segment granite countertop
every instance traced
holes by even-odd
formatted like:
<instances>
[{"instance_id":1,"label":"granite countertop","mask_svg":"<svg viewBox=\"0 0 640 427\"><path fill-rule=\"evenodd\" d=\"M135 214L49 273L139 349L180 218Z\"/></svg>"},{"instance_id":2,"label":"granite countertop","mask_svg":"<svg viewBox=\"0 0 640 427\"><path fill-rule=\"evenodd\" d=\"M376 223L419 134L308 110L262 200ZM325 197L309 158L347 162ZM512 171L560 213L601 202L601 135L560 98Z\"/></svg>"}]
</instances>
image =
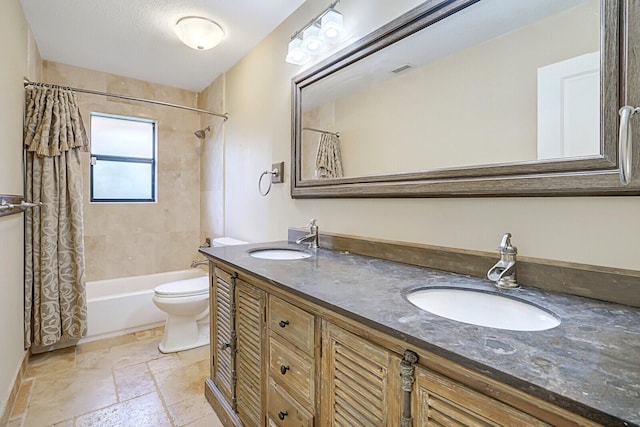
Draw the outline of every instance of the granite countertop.
<instances>
[{"instance_id":1,"label":"granite countertop","mask_svg":"<svg viewBox=\"0 0 640 427\"><path fill-rule=\"evenodd\" d=\"M415 346L434 353L557 405L606 425L640 425L640 309L591 299L529 288L499 290L489 280L363 256L322 249L311 252L313 256L307 259L287 261L257 259L249 255L249 249L268 247L290 247L299 249L307 247L284 241L246 245L199 249L202 253L236 267L240 271L251 273L278 287L407 342L409 348ZM531 332L501 330L462 323L437 316L416 307L406 299L406 293L412 289L442 284L502 293L532 302L553 312L563 323L550 330Z\"/></svg>"}]
</instances>

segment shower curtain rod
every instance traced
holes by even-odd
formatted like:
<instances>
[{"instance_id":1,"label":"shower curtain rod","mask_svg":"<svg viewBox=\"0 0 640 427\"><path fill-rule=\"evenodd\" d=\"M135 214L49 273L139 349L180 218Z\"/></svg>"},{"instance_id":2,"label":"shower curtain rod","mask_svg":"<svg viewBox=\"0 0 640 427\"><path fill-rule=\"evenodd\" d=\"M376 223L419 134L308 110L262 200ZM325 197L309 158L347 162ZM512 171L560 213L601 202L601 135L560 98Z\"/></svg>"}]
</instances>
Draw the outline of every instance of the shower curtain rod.
<instances>
[{"instance_id":1,"label":"shower curtain rod","mask_svg":"<svg viewBox=\"0 0 640 427\"><path fill-rule=\"evenodd\" d=\"M207 114L215 116L222 117L226 122L228 119L228 114L226 113L222 114L202 109L175 104L159 101L116 94L85 89L76 88L45 83L33 82L25 78L24 79L24 87L31 86L59 87L66 88L75 92L110 97L138 102L149 103L164 106L181 109Z\"/></svg>"},{"instance_id":2,"label":"shower curtain rod","mask_svg":"<svg viewBox=\"0 0 640 427\"><path fill-rule=\"evenodd\" d=\"M340 137L340 133L338 132L332 132L318 129L306 127L304 127L301 129L311 131L324 134L328 134L333 135L337 137Z\"/></svg>"}]
</instances>

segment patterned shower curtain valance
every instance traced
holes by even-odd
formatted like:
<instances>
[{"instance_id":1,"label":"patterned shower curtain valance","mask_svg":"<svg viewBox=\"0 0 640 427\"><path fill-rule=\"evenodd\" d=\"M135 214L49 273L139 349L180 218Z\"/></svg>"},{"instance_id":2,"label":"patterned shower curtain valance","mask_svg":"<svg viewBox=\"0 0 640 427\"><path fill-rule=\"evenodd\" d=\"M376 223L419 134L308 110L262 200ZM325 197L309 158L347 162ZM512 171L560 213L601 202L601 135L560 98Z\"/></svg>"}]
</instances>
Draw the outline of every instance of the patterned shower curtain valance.
<instances>
[{"instance_id":1,"label":"patterned shower curtain valance","mask_svg":"<svg viewBox=\"0 0 640 427\"><path fill-rule=\"evenodd\" d=\"M88 140L74 93L67 89L44 85L26 89L26 116L24 136L26 155L26 198L35 202L42 202L42 208L27 210L25 214L25 304L24 311L25 333L25 348L30 347L32 343L39 346L50 346L60 341L81 338L87 331L86 312L85 269L83 233L83 189L80 151L88 148Z\"/></svg>"},{"instance_id":2,"label":"patterned shower curtain valance","mask_svg":"<svg viewBox=\"0 0 640 427\"><path fill-rule=\"evenodd\" d=\"M56 156L73 148L79 148L86 152L88 145L88 140L86 131L80 114L75 95L71 90L62 87L49 85L40 85L39 87L26 87L26 114L24 138L24 143L29 152L34 152L39 155L51 157Z\"/></svg>"}]
</instances>

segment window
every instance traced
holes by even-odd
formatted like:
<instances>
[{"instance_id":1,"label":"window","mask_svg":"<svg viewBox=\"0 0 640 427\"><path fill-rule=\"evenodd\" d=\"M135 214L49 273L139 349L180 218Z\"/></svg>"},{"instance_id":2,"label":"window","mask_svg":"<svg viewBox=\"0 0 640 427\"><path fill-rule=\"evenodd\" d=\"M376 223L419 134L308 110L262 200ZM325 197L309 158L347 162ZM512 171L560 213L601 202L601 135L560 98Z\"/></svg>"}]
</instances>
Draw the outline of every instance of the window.
<instances>
[{"instance_id":1,"label":"window","mask_svg":"<svg viewBox=\"0 0 640 427\"><path fill-rule=\"evenodd\" d=\"M91 202L156 202L156 122L151 120L91 113Z\"/></svg>"}]
</instances>

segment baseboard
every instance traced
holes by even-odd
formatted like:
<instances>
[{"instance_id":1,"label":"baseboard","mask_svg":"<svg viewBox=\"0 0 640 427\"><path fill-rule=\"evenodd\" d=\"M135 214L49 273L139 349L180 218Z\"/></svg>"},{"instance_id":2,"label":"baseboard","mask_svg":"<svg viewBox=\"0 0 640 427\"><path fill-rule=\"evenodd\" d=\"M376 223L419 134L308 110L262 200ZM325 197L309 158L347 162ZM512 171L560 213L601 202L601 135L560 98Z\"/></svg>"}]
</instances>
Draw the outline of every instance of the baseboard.
<instances>
[{"instance_id":1,"label":"baseboard","mask_svg":"<svg viewBox=\"0 0 640 427\"><path fill-rule=\"evenodd\" d=\"M28 361L29 361L30 353L29 351L25 351L22 362L19 369L15 379L5 407L4 412L0 417L0 426L4 426L8 424L9 418L17 397L23 379L26 372Z\"/></svg>"}]
</instances>

